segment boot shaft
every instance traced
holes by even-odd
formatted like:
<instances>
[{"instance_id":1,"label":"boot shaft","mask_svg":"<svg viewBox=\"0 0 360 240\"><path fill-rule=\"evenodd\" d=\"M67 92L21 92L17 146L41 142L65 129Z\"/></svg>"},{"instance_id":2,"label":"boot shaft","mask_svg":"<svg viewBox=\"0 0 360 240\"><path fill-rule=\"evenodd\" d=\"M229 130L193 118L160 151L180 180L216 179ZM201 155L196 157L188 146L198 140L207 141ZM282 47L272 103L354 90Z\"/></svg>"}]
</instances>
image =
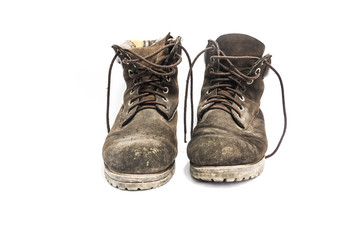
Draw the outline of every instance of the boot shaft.
<instances>
[{"instance_id":1,"label":"boot shaft","mask_svg":"<svg viewBox=\"0 0 360 240\"><path fill-rule=\"evenodd\" d=\"M198 118L200 121L204 113L211 109L222 109L232 115L233 119L241 128L246 128L260 110L260 100L264 90L264 83L263 78L268 69L267 65L263 64L265 60L270 62L271 55L262 56L265 48L264 44L252 37L242 34L229 34L220 36L216 41L209 40L207 47L210 49L204 53L206 67L203 86L201 92L201 97L198 109ZM240 71L244 76L238 75Z\"/></svg>"},{"instance_id":2,"label":"boot shaft","mask_svg":"<svg viewBox=\"0 0 360 240\"><path fill-rule=\"evenodd\" d=\"M113 48L118 54L118 61L122 64L123 70L123 76L126 83L126 89L124 93L124 103L121 108L122 113L120 117L121 126L125 126L139 111L146 109L153 109L161 116L168 120L174 117L178 103L179 87L178 89L177 72L178 74L177 66L181 61L181 57L180 38L173 38L169 33L166 37L158 41L127 41L123 44L119 46L114 44Z\"/></svg>"}]
</instances>

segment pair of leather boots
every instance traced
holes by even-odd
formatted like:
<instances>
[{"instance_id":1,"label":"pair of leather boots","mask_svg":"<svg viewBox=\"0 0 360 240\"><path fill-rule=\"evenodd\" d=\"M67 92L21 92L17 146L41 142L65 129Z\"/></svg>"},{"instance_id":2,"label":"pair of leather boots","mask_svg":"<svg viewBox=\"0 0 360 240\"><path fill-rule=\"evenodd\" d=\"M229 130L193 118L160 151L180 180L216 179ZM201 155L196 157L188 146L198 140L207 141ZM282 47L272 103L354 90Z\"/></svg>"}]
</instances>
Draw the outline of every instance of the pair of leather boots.
<instances>
[{"instance_id":1,"label":"pair of leather boots","mask_svg":"<svg viewBox=\"0 0 360 240\"><path fill-rule=\"evenodd\" d=\"M190 172L194 178L205 181L224 182L243 181L257 176L264 170L264 159L275 153L281 142L286 129L286 116L282 82L280 76L271 65L271 55L263 55L265 47L263 43L253 37L242 34L228 34L220 36L216 41L209 40L206 48L198 54L192 63L186 49L182 46L180 37L174 38L169 34L161 40L132 41L128 40L121 45L114 45L115 55L110 66L108 84L107 124L108 132L103 148L106 180L114 187L127 190L143 190L158 187L168 182L174 173L177 153L177 129L179 90L177 78L178 66L182 60L182 51L186 55L190 68L186 85L184 118L185 124L185 142L186 140L186 114L188 91L190 85L191 110L193 119L192 83L192 68L199 57L204 54L206 66L200 101L197 111L197 124L193 131L193 120L191 123L191 139L187 147L187 154L190 160ZM263 114L260 108L260 100L264 90L264 76L270 68L279 76L282 93L285 124L283 134L274 152L265 156L268 144L266 134ZM109 122L109 106L111 73L113 65L116 60L123 66L126 89L124 95L124 101L111 129Z\"/></svg>"}]
</instances>

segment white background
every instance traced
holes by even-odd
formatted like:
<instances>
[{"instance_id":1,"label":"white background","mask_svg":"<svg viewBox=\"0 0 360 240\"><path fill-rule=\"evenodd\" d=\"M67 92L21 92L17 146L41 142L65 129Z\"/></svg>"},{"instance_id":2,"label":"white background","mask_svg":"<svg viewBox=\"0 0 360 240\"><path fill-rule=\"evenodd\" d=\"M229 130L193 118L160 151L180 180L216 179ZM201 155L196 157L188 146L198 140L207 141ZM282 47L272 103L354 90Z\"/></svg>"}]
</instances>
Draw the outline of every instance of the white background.
<instances>
[{"instance_id":1,"label":"white background","mask_svg":"<svg viewBox=\"0 0 360 240\"><path fill-rule=\"evenodd\" d=\"M359 80L359 9L355 1L216 1L43 1L1 1L0 6L0 104L1 108L0 141L0 239L360 239L359 176ZM206 46L208 39L215 39L222 34L237 32L254 36L266 45L266 53L273 54L273 65L281 74L285 85L289 125L283 144L277 154L266 161L265 170L261 176L245 183L213 184L194 181L189 174L189 163L183 138L183 94L188 67L185 60L179 67L180 98L178 131L179 153L176 162L176 173L169 183L158 189L135 192L121 191L110 186L104 178L101 151L107 133L105 121L107 70L114 53L110 46L115 43L120 44L127 39L156 39L165 36L169 31L175 36L182 36L184 45L193 57ZM283 124L279 83L274 74L269 74L265 81L266 88L262 103L270 146L274 148L280 136ZM112 122L121 104L124 83L121 77L121 67L117 64L114 68L111 114ZM201 57L195 68L195 102L197 106L203 76L204 65Z\"/></svg>"}]
</instances>

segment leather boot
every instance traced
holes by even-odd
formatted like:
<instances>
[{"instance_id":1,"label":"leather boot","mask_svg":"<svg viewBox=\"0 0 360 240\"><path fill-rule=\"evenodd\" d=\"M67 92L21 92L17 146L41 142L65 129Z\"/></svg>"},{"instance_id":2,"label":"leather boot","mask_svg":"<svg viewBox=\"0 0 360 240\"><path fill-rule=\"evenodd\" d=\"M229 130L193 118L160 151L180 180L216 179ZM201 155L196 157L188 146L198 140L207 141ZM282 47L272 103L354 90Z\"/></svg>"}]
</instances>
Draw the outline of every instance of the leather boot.
<instances>
[{"instance_id":1,"label":"leather boot","mask_svg":"<svg viewBox=\"0 0 360 240\"><path fill-rule=\"evenodd\" d=\"M260 102L264 89L264 77L270 66L270 55L262 56L265 48L263 43L252 37L241 34L229 34L220 36L216 41L209 40L207 48L204 50L206 67L204 81L201 92L201 97L197 112L198 120L197 125L194 130L187 148L187 153L191 163L190 168L191 174L194 178L206 181L227 182L240 181L256 177L263 171L265 154L267 150L268 144L265 129L264 117L260 107ZM286 121L285 104L284 109L284 116Z\"/></svg>"},{"instance_id":2,"label":"leather boot","mask_svg":"<svg viewBox=\"0 0 360 240\"><path fill-rule=\"evenodd\" d=\"M177 66L181 61L181 47L180 38L174 38L169 34L164 38L157 41L127 41L120 46L114 45L113 48L116 53L111 64L111 68L117 58L124 70L123 74L126 84L126 90L124 94L124 102L110 131L107 111L108 134L103 147L103 157L105 165L105 176L109 183L114 187L127 190L136 190L151 189L162 185L169 181L174 173L174 164L177 153L177 139L176 135L177 117L178 95ZM109 92L110 90L111 69L109 73ZM109 110L109 93L108 91L108 110Z\"/></svg>"}]
</instances>

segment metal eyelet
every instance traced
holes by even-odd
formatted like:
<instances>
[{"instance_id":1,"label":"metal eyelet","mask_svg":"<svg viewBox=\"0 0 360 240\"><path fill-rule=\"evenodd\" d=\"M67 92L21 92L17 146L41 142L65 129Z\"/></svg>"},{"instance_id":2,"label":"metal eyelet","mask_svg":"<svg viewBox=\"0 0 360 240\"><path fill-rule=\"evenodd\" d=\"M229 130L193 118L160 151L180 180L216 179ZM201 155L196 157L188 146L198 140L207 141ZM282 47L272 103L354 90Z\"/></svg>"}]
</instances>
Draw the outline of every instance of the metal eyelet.
<instances>
[{"instance_id":1,"label":"metal eyelet","mask_svg":"<svg viewBox=\"0 0 360 240\"><path fill-rule=\"evenodd\" d=\"M165 80L168 82L171 82L171 78L169 76L165 76Z\"/></svg>"},{"instance_id":2,"label":"metal eyelet","mask_svg":"<svg viewBox=\"0 0 360 240\"><path fill-rule=\"evenodd\" d=\"M241 88L241 92L245 92L246 91L246 87L244 86Z\"/></svg>"},{"instance_id":3,"label":"metal eyelet","mask_svg":"<svg viewBox=\"0 0 360 240\"><path fill-rule=\"evenodd\" d=\"M216 49L216 47L213 43L211 46L212 49L210 50L215 51Z\"/></svg>"},{"instance_id":4,"label":"metal eyelet","mask_svg":"<svg viewBox=\"0 0 360 240\"><path fill-rule=\"evenodd\" d=\"M132 94L136 91L134 89L131 89L130 94Z\"/></svg>"},{"instance_id":5,"label":"metal eyelet","mask_svg":"<svg viewBox=\"0 0 360 240\"><path fill-rule=\"evenodd\" d=\"M210 68L209 71L209 73L213 74L215 72L214 68Z\"/></svg>"},{"instance_id":6,"label":"metal eyelet","mask_svg":"<svg viewBox=\"0 0 360 240\"><path fill-rule=\"evenodd\" d=\"M212 55L210 58L210 61L213 63L215 63L216 60L215 59Z\"/></svg>"},{"instance_id":7,"label":"metal eyelet","mask_svg":"<svg viewBox=\"0 0 360 240\"><path fill-rule=\"evenodd\" d=\"M241 95L239 95L239 99L243 102L245 101L245 97Z\"/></svg>"},{"instance_id":8,"label":"metal eyelet","mask_svg":"<svg viewBox=\"0 0 360 240\"><path fill-rule=\"evenodd\" d=\"M128 71L128 73L129 77L133 77L134 73L130 68Z\"/></svg>"},{"instance_id":9,"label":"metal eyelet","mask_svg":"<svg viewBox=\"0 0 360 240\"><path fill-rule=\"evenodd\" d=\"M256 75L260 74L261 70L261 68L257 68L255 71L255 73Z\"/></svg>"},{"instance_id":10,"label":"metal eyelet","mask_svg":"<svg viewBox=\"0 0 360 240\"><path fill-rule=\"evenodd\" d=\"M169 92L169 88L168 87L164 87L163 93L167 94Z\"/></svg>"},{"instance_id":11,"label":"metal eyelet","mask_svg":"<svg viewBox=\"0 0 360 240\"><path fill-rule=\"evenodd\" d=\"M206 95L209 95L210 93L210 91L208 89L206 92Z\"/></svg>"},{"instance_id":12,"label":"metal eyelet","mask_svg":"<svg viewBox=\"0 0 360 240\"><path fill-rule=\"evenodd\" d=\"M254 79L249 80L251 81L245 82L249 85L251 85L254 81Z\"/></svg>"},{"instance_id":13,"label":"metal eyelet","mask_svg":"<svg viewBox=\"0 0 360 240\"><path fill-rule=\"evenodd\" d=\"M238 107L240 111L244 111L244 107L240 105L242 107Z\"/></svg>"},{"instance_id":14,"label":"metal eyelet","mask_svg":"<svg viewBox=\"0 0 360 240\"><path fill-rule=\"evenodd\" d=\"M129 99L128 106L130 106L134 103L130 100Z\"/></svg>"},{"instance_id":15,"label":"metal eyelet","mask_svg":"<svg viewBox=\"0 0 360 240\"><path fill-rule=\"evenodd\" d=\"M168 102L168 98L162 98L164 102Z\"/></svg>"}]
</instances>

